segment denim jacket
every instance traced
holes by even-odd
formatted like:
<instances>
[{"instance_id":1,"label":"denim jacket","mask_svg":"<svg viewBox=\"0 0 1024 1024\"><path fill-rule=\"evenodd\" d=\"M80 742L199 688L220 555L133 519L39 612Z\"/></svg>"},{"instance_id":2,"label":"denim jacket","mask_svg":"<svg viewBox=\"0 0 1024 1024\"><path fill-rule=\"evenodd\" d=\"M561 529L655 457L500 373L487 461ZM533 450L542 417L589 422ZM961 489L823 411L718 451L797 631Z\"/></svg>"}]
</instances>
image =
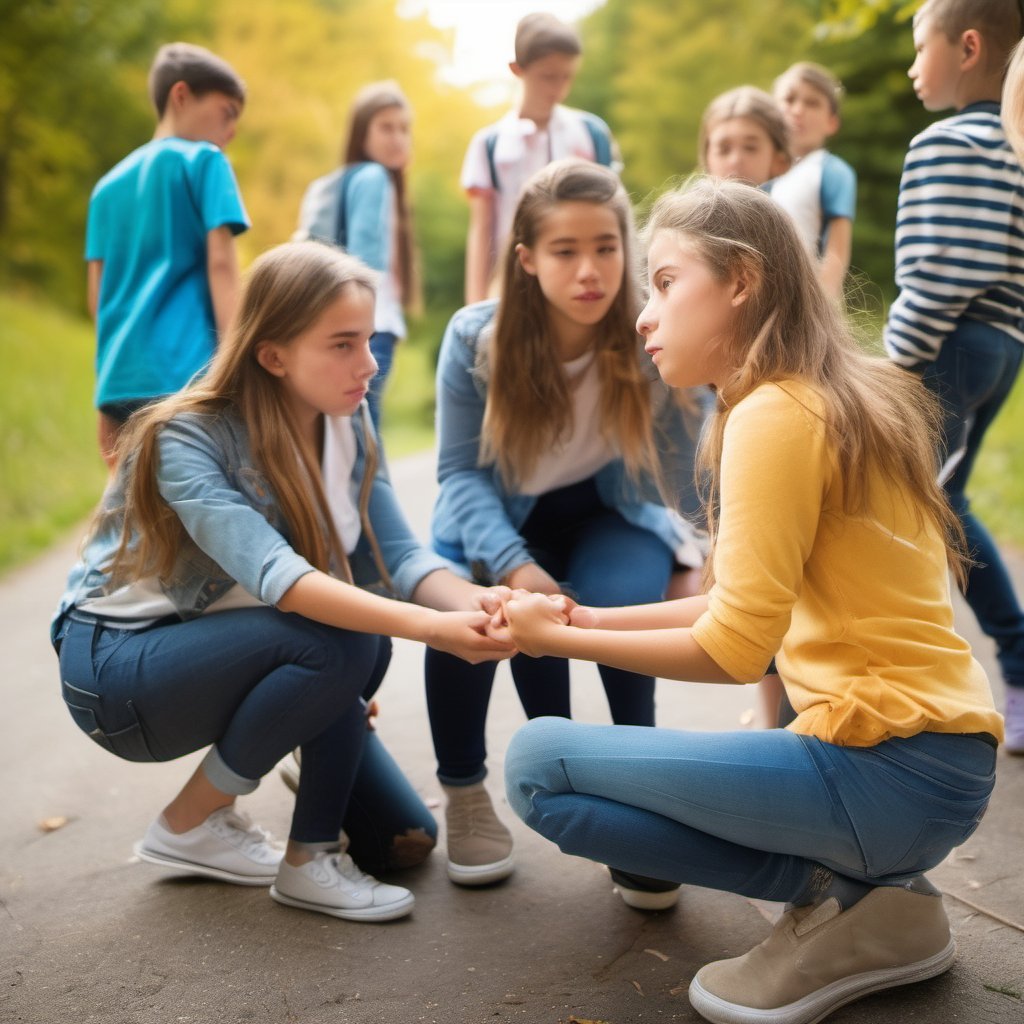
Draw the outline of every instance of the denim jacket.
<instances>
[{"instance_id":1,"label":"denim jacket","mask_svg":"<svg viewBox=\"0 0 1024 1024\"><path fill-rule=\"evenodd\" d=\"M159 434L158 486L161 494L182 523L190 539L178 553L174 573L162 587L183 620L196 617L238 583L251 595L268 605L276 605L295 582L315 568L290 546L287 527L265 477L254 467L246 428L236 413L227 411L219 413L186 413L170 421ZM359 541L349 560L355 584L366 588L386 591L379 565L383 563L396 596L408 599L424 576L447 565L443 560L421 546L411 531L397 503L386 468L381 459L369 491L368 514ZM111 511L85 546L80 562L72 569L54 621L54 635L63 616L88 597L101 595L109 582L108 565L120 542L124 496L124 475L120 472L104 496L101 511ZM367 417L357 414L353 419L357 450L352 479L360 480L367 462L366 431L372 430ZM380 564L374 556L375 546L380 554Z\"/></svg>"},{"instance_id":2,"label":"denim jacket","mask_svg":"<svg viewBox=\"0 0 1024 1024\"><path fill-rule=\"evenodd\" d=\"M432 541L435 551L453 561L468 566L477 582L497 583L517 567L533 560L519 531L537 502L537 497L508 491L495 465L480 465L480 441L486 398L486 383L477 357L498 305L494 299L467 306L455 314L448 326L441 346L437 375L438 480L441 488L432 515ZM648 530L663 540L683 565L699 566L704 544L698 532L678 514L666 508L653 480L632 481L621 458L607 463L594 477L602 502L634 525ZM694 515L697 505L693 482L694 440L685 413L656 376L652 380L655 440L660 454L665 490L675 497L682 512Z\"/></svg>"}]
</instances>

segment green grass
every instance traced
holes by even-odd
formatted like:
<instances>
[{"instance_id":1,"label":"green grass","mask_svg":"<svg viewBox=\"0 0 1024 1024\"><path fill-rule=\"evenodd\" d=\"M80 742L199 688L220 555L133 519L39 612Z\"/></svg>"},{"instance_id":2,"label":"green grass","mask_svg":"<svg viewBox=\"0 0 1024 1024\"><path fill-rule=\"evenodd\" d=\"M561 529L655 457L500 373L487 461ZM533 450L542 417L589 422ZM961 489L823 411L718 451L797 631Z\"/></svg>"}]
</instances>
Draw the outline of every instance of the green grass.
<instances>
[{"instance_id":1,"label":"green grass","mask_svg":"<svg viewBox=\"0 0 1024 1024\"><path fill-rule=\"evenodd\" d=\"M57 311L40 302L31 302L0 293L0 349L3 370L0 383L0 572L43 550L90 512L103 488L106 472L97 450L95 413L92 404L94 339L89 320Z\"/></svg>"},{"instance_id":2,"label":"green grass","mask_svg":"<svg viewBox=\"0 0 1024 1024\"><path fill-rule=\"evenodd\" d=\"M105 471L97 451L92 400L94 335L88 319L53 310L41 302L0 294L0 354L4 358L0 385L0 573L42 551L88 515L103 486ZM434 314L413 325L410 339L399 346L384 402L384 443L391 459L426 450L433 444L434 353L445 322L445 314ZM1024 464L1020 440L1024 435L1024 375L987 437L970 489L976 510L1001 542L1024 550Z\"/></svg>"}]
</instances>

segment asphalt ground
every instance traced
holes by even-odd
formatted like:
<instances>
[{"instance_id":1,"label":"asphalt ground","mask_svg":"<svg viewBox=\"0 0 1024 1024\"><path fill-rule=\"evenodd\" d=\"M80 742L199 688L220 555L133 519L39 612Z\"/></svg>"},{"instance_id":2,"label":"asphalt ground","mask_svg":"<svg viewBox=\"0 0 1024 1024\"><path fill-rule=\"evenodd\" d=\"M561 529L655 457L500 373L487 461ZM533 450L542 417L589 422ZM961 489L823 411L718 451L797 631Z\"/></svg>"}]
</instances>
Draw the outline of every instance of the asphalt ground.
<instances>
[{"instance_id":1,"label":"asphalt ground","mask_svg":"<svg viewBox=\"0 0 1024 1024\"><path fill-rule=\"evenodd\" d=\"M724 893L685 886L676 909L652 914L626 908L600 865L563 855L512 817L501 794L501 761L509 739L523 719L506 666L500 667L488 724L492 792L516 839L517 871L507 882L481 890L458 889L446 880L442 845L421 867L389 877L417 894L413 915L381 926L346 922L279 906L263 891L170 874L133 858L132 843L194 768L200 754L167 764L139 765L122 762L85 740L59 700L57 662L48 643L47 625L78 543L76 536L0 581L0 698L0 1022L102 1022L106 1024L203 1024L222 1021L366 1024L521 1021L530 1023L700 1021L685 997L690 978L705 962L742 953L765 936L779 907ZM943 890L961 953L955 967L939 978L861 1000L828 1018L835 1024L1007 1024L1024 1022L1024 760L1000 752L996 793L978 833L930 875ZM400 641L381 695L380 734L429 805L440 809L422 687L422 648ZM753 701L750 688L659 682L658 724L685 729L737 729ZM392 475L414 526L423 537L434 490L432 455L398 461ZM292 797L278 777L268 777L243 806L278 835L286 835ZM573 665L573 714L581 719L606 723L609 714L593 667ZM993 652L961 608L957 619L994 680ZM1011 568L1024 589L1024 558L1012 557Z\"/></svg>"}]
</instances>

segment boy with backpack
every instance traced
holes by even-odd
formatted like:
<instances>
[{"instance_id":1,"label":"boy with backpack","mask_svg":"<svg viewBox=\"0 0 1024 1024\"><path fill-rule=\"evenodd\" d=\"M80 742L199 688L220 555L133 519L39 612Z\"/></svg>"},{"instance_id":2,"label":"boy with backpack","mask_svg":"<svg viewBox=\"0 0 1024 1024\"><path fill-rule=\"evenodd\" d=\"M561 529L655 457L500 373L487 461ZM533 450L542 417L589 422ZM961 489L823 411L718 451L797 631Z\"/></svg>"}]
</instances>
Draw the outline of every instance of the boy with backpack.
<instances>
[{"instance_id":1,"label":"boy with backpack","mask_svg":"<svg viewBox=\"0 0 1024 1024\"><path fill-rule=\"evenodd\" d=\"M577 73L582 51L579 36L573 28L548 13L532 13L518 21L515 39L515 60L508 66L523 85L520 104L497 122L476 133L467 149L460 180L470 199L470 223L467 240L465 299L468 304L488 297L497 257L511 228L513 215L524 183L552 160L575 156L621 170L617 149L607 124L595 115L562 106Z\"/></svg>"}]
</instances>

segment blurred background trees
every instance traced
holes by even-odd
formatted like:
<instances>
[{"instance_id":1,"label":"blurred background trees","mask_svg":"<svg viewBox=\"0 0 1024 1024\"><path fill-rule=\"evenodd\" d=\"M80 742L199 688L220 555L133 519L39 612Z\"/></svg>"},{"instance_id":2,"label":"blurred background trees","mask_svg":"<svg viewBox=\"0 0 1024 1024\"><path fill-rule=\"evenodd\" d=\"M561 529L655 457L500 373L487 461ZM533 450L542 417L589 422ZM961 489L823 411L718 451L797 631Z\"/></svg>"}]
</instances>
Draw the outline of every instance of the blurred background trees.
<instances>
[{"instance_id":1,"label":"blurred background trees","mask_svg":"<svg viewBox=\"0 0 1024 1024\"><path fill-rule=\"evenodd\" d=\"M304 186L337 160L349 100L361 83L387 77L397 78L414 103L416 159L412 175L429 308L451 310L460 299L465 207L456 179L470 133L502 112L477 105L471 92L439 82L436 58L451 41L422 18L402 18L391 0L179 0L0 0L0 283L27 286L64 306L81 310L83 297L81 252L88 195L102 173L151 135L153 120L145 89L146 68L159 43L182 37L208 45L233 63L247 80L251 97L230 154L255 226L241 241L244 261L291 234ZM929 118L914 98L905 73L912 54L908 18L913 5L892 0L712 0L667 5L660 0L608 0L581 24L586 53L571 103L599 112L612 124L624 152L626 184L640 201L694 168L698 120L706 103L719 92L746 81L766 88L791 61L809 57L833 67L847 83L848 99L835 149L855 167L862 181L853 260L886 296L891 290L894 205L901 159L908 140Z\"/></svg>"}]
</instances>

